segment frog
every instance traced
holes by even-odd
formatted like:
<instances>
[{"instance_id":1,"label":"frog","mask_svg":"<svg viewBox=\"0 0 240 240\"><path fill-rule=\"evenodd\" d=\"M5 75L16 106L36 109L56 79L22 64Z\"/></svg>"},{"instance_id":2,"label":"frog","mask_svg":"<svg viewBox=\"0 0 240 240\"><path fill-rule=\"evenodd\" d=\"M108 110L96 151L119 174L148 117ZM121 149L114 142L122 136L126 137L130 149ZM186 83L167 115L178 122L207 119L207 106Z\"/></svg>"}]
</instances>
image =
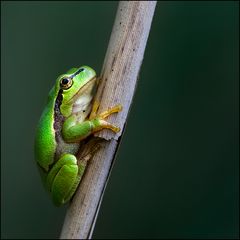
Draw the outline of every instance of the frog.
<instances>
[{"instance_id":1,"label":"frog","mask_svg":"<svg viewBox=\"0 0 240 240\"><path fill-rule=\"evenodd\" d=\"M95 70L87 65L82 66L72 68L65 73L60 75L56 80L55 84L49 92L47 102L37 125L35 137L34 148L36 162L44 185L52 200L54 206L61 206L67 203L71 200L79 185L84 175L87 165L86 161L79 161L77 154L84 141L103 129L107 129L116 133L120 131L119 127L105 120L111 114L120 112L123 107L119 104L102 112L97 114L100 105L98 101L94 100L99 83L99 79L96 74Z\"/></svg>"}]
</instances>

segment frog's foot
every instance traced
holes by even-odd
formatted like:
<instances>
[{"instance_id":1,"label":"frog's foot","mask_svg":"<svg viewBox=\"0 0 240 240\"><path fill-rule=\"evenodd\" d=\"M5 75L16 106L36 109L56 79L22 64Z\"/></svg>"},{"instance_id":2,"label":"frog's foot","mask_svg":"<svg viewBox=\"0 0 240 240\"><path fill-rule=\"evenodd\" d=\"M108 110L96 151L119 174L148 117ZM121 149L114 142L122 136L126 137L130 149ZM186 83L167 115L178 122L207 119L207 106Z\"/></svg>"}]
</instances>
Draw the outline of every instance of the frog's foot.
<instances>
[{"instance_id":1,"label":"frog's foot","mask_svg":"<svg viewBox=\"0 0 240 240\"><path fill-rule=\"evenodd\" d=\"M120 112L122 110L122 106L120 104L115 106L114 107L107 110L103 112L96 116L100 119L104 119L108 117L110 115L114 113Z\"/></svg>"},{"instance_id":2,"label":"frog's foot","mask_svg":"<svg viewBox=\"0 0 240 240\"><path fill-rule=\"evenodd\" d=\"M101 142L102 144L103 140L102 138L91 138L90 141L85 144L80 148L78 153L77 156L78 165L80 164L78 163L85 164L83 163L87 164L87 163L95 154L101 147Z\"/></svg>"},{"instance_id":3,"label":"frog's foot","mask_svg":"<svg viewBox=\"0 0 240 240\"><path fill-rule=\"evenodd\" d=\"M104 120L99 120L100 125L99 126L98 128L94 129L94 132L101 131L99 130L105 129L109 129L116 133L120 131L120 128L119 127L112 124Z\"/></svg>"},{"instance_id":4,"label":"frog's foot","mask_svg":"<svg viewBox=\"0 0 240 240\"><path fill-rule=\"evenodd\" d=\"M96 129L94 129L94 132L98 131L105 128L110 129L116 133L120 131L120 128L104 120L106 118L110 115L114 113L120 112L122 110L122 106L121 105L117 105L112 108L109 109L99 114L96 114L97 111L99 107L99 102L95 101L93 105L91 114L90 115L89 119L98 119L99 123Z\"/></svg>"},{"instance_id":5,"label":"frog's foot","mask_svg":"<svg viewBox=\"0 0 240 240\"><path fill-rule=\"evenodd\" d=\"M86 165L86 163L81 163L77 164L77 160L75 156L67 153L62 155L58 161L53 166L48 175L46 180L47 188L51 194L52 198L53 201L56 206L59 206L65 203L70 200L70 199L74 193L83 175Z\"/></svg>"}]
</instances>

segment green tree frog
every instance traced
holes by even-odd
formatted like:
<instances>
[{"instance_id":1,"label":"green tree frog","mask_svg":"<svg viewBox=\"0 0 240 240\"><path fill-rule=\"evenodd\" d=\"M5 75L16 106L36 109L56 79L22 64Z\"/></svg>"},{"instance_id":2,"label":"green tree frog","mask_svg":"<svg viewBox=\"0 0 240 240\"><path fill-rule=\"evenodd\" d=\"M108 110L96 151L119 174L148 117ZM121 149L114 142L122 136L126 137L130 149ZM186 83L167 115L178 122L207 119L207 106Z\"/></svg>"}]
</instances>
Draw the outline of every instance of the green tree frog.
<instances>
[{"instance_id":1,"label":"green tree frog","mask_svg":"<svg viewBox=\"0 0 240 240\"><path fill-rule=\"evenodd\" d=\"M37 127L35 139L35 156L44 184L50 195L54 204L59 207L69 201L75 192L85 171L86 163L79 161L76 156L80 146L84 139L94 133L103 129L109 129L115 132L120 130L118 127L106 121L105 118L111 114L121 111L121 105L118 105L99 114L96 114L99 104L92 101L95 94L98 83L95 71L91 68L87 66L83 66L79 68L72 68L65 74L60 75L57 79L55 84L49 93L47 104L42 114Z\"/></svg>"}]
</instances>

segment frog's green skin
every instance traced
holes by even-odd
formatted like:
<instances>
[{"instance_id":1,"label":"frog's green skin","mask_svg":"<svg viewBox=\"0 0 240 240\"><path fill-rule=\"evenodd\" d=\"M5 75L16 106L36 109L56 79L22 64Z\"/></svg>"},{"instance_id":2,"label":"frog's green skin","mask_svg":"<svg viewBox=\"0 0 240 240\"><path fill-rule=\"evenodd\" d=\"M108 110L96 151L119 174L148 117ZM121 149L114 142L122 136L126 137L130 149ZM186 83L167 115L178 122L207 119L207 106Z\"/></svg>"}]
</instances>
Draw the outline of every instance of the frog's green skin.
<instances>
[{"instance_id":1,"label":"frog's green skin","mask_svg":"<svg viewBox=\"0 0 240 240\"><path fill-rule=\"evenodd\" d=\"M76 157L81 141L91 134L104 128L108 128L116 132L120 129L104 120L108 115L121 110L121 107L117 106L101 114L97 115L93 111L91 114L92 106L92 99L94 96L97 85L97 80L95 71L91 68L87 66L83 66L79 68L72 68L65 74L60 75L57 79L55 85L50 91L47 104L42 114L37 128L35 140L35 150L36 160L39 166L42 177L45 185L50 194L55 205L59 206L69 201L74 193L80 181L86 167L86 163L78 163Z\"/></svg>"}]
</instances>

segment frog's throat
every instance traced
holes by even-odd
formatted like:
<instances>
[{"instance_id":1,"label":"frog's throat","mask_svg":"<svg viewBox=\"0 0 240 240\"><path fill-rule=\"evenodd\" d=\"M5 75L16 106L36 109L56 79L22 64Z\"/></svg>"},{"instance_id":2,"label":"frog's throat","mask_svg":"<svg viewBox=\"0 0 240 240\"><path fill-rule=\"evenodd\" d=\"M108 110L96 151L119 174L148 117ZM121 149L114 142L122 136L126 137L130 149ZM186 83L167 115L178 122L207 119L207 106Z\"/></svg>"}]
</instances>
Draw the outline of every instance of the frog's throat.
<instances>
[{"instance_id":1,"label":"frog's throat","mask_svg":"<svg viewBox=\"0 0 240 240\"><path fill-rule=\"evenodd\" d=\"M91 102L96 92L97 86L95 83L96 79L96 78L97 77L93 78L85 84L77 94L73 100L72 111L71 115L72 114L75 114L80 113L82 120L87 117L90 112L91 108Z\"/></svg>"},{"instance_id":2,"label":"frog's throat","mask_svg":"<svg viewBox=\"0 0 240 240\"><path fill-rule=\"evenodd\" d=\"M79 96L81 96L88 87L89 86L91 86L92 82L96 81L97 77L96 79L96 76L95 76L91 79L81 87L80 88L77 93L70 98L66 103L67 104L70 102L75 102L77 98L78 100Z\"/></svg>"}]
</instances>

